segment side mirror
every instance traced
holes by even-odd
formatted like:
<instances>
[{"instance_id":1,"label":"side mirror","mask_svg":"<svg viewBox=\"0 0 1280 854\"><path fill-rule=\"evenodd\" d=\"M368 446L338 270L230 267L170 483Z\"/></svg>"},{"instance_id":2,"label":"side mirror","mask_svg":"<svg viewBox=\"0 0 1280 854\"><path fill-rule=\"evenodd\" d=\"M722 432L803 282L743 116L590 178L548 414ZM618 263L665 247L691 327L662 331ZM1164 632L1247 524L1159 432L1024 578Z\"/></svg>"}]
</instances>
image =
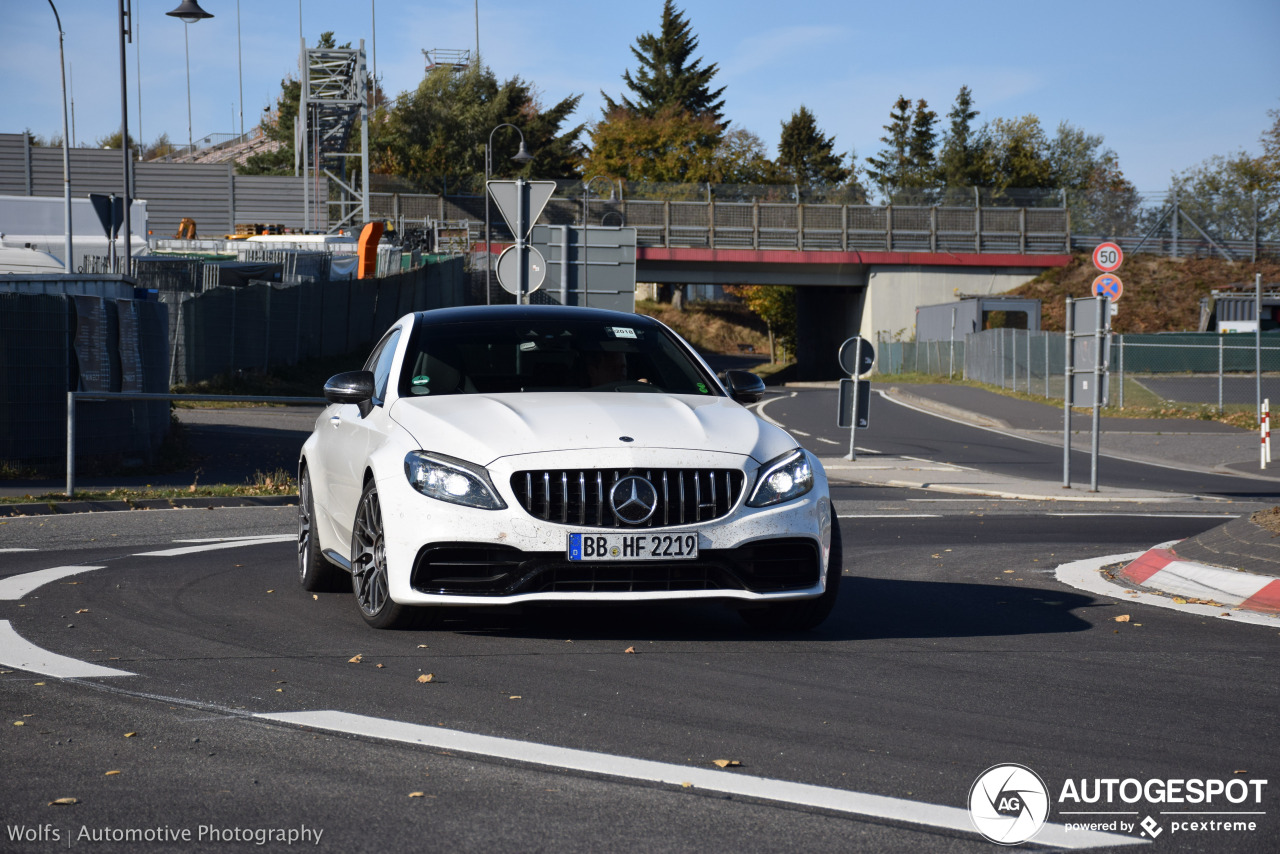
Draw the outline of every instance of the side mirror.
<instances>
[{"instance_id":1,"label":"side mirror","mask_svg":"<svg viewBox=\"0 0 1280 854\"><path fill-rule=\"evenodd\" d=\"M358 405L362 416L368 415L372 408L372 402L375 392L375 382L373 372L361 370L341 373L329 378L324 387L324 396L330 403L353 403Z\"/></svg>"},{"instance_id":2,"label":"side mirror","mask_svg":"<svg viewBox=\"0 0 1280 854\"><path fill-rule=\"evenodd\" d=\"M749 371L735 370L729 370L723 374L722 379L732 399L742 404L748 404L758 402L765 394L765 385L762 379Z\"/></svg>"}]
</instances>

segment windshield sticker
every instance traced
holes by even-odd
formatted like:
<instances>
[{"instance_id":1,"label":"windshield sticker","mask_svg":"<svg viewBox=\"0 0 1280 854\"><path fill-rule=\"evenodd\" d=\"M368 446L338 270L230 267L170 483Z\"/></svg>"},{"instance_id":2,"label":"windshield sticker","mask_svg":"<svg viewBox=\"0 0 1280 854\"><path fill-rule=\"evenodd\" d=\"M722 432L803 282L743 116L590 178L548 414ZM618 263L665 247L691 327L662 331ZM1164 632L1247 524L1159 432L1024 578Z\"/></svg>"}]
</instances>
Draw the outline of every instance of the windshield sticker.
<instances>
[{"instance_id":1,"label":"windshield sticker","mask_svg":"<svg viewBox=\"0 0 1280 854\"><path fill-rule=\"evenodd\" d=\"M411 383L416 386L423 385L429 383L429 376L423 375L419 375L412 378Z\"/></svg>"},{"instance_id":2,"label":"windshield sticker","mask_svg":"<svg viewBox=\"0 0 1280 854\"><path fill-rule=\"evenodd\" d=\"M700 393L705 394L709 394L709 389L704 383L700 382L696 384Z\"/></svg>"},{"instance_id":3,"label":"windshield sticker","mask_svg":"<svg viewBox=\"0 0 1280 854\"><path fill-rule=\"evenodd\" d=\"M634 329L625 327L612 327L611 332L615 338L623 338L636 339L637 337Z\"/></svg>"}]
</instances>

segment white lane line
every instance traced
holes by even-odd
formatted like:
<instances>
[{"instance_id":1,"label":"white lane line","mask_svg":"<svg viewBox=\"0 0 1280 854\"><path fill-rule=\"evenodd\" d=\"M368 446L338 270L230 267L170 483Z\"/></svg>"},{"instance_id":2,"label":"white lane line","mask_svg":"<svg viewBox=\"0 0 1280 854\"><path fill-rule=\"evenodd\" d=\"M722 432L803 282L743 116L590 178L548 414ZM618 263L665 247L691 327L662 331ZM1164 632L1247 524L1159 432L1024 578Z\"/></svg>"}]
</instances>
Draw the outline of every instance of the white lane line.
<instances>
[{"instance_id":1,"label":"white lane line","mask_svg":"<svg viewBox=\"0 0 1280 854\"><path fill-rule=\"evenodd\" d=\"M94 570L103 569L103 566L63 566L24 573L7 578L0 582L0 600L18 600L36 588L68 576Z\"/></svg>"},{"instance_id":2,"label":"white lane line","mask_svg":"<svg viewBox=\"0 0 1280 854\"><path fill-rule=\"evenodd\" d=\"M251 535L231 537L202 538L180 539L175 539L171 542L178 543L193 543L197 544L208 543L241 542L250 543L256 541L263 541L277 539L282 535L274 534L272 535Z\"/></svg>"},{"instance_id":3,"label":"white lane line","mask_svg":"<svg viewBox=\"0 0 1280 854\"><path fill-rule=\"evenodd\" d=\"M1235 514L1181 513L1130 513L1122 511L1112 512L1060 512L1050 512L1043 515L1069 517L1126 517L1159 518L1214 519L1227 520L1241 518Z\"/></svg>"},{"instance_id":4,"label":"white lane line","mask_svg":"<svg viewBox=\"0 0 1280 854\"><path fill-rule=\"evenodd\" d=\"M839 445L842 443L832 440L828 439L824 437L816 437L816 441L821 442L828 444L835 445Z\"/></svg>"},{"instance_id":5,"label":"white lane line","mask_svg":"<svg viewBox=\"0 0 1280 854\"><path fill-rule=\"evenodd\" d=\"M160 550L150 552L138 553L131 556L143 556L162 557L179 556L188 554L276 542L288 542L296 539L296 534L285 534L257 538L249 540L239 540Z\"/></svg>"},{"instance_id":6,"label":"white lane line","mask_svg":"<svg viewBox=\"0 0 1280 854\"><path fill-rule=\"evenodd\" d=\"M812 434L793 428L789 431L794 435L801 436L807 438L811 437Z\"/></svg>"},{"instance_id":7,"label":"white lane line","mask_svg":"<svg viewBox=\"0 0 1280 854\"><path fill-rule=\"evenodd\" d=\"M29 552L33 552L37 549L29 548L0 548L0 553L10 553Z\"/></svg>"},{"instance_id":8,"label":"white lane line","mask_svg":"<svg viewBox=\"0 0 1280 854\"><path fill-rule=\"evenodd\" d=\"M975 835L968 810L851 791L672 764L474 734L335 711L310 711L279 714L258 714L255 718L508 760L566 770L674 785L691 784L698 789L916 824ZM1140 844L1144 840L1108 833L1077 831L1068 832L1064 826L1047 824L1033 841L1040 844L1072 848L1085 848L1109 845Z\"/></svg>"},{"instance_id":9,"label":"white lane line","mask_svg":"<svg viewBox=\"0 0 1280 854\"><path fill-rule=\"evenodd\" d=\"M851 514L838 513L837 517L842 519L863 518L942 518L941 514L890 513L873 513Z\"/></svg>"},{"instance_id":10,"label":"white lane line","mask_svg":"<svg viewBox=\"0 0 1280 854\"><path fill-rule=\"evenodd\" d=\"M767 422L775 426L785 430L785 426L764 412L765 407L776 401L789 399L795 397L797 393L793 391L785 397L781 397L771 398L758 404L755 409L756 414Z\"/></svg>"},{"instance_id":11,"label":"white lane line","mask_svg":"<svg viewBox=\"0 0 1280 854\"><path fill-rule=\"evenodd\" d=\"M0 664L13 668L61 679L88 678L137 675L130 672L101 666L55 654L31 644L16 633L8 620L2 620L0 624Z\"/></svg>"},{"instance_id":12,"label":"white lane line","mask_svg":"<svg viewBox=\"0 0 1280 854\"><path fill-rule=\"evenodd\" d=\"M1267 626L1274 629L1278 623L1275 617L1242 610L1194 604L1175 604L1169 596L1161 596L1146 592L1131 595L1134 591L1106 579L1099 571L1102 567L1120 563L1128 563L1146 552L1134 552L1087 559L1064 564L1055 569L1055 576L1057 580L1069 586L1126 604L1132 602L1181 612L1190 615ZM1172 541L1155 547L1167 547L1173 545L1178 541Z\"/></svg>"}]
</instances>

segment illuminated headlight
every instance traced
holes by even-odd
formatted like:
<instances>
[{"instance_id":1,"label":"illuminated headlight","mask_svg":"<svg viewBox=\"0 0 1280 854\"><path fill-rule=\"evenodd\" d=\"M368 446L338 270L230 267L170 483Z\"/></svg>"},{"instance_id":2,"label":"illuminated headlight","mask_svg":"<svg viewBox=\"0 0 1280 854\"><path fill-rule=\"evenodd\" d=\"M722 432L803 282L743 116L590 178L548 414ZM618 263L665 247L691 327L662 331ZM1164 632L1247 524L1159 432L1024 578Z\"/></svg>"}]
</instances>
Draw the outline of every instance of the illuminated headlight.
<instances>
[{"instance_id":1,"label":"illuminated headlight","mask_svg":"<svg viewBox=\"0 0 1280 854\"><path fill-rule=\"evenodd\" d=\"M407 454L404 462L406 476L411 486L426 496L451 503L483 509L494 510L505 509L506 505L498 495L485 469L458 459L422 451L415 451Z\"/></svg>"},{"instance_id":2,"label":"illuminated headlight","mask_svg":"<svg viewBox=\"0 0 1280 854\"><path fill-rule=\"evenodd\" d=\"M803 496L813 488L813 472L807 456L803 450L796 449L766 464L757 475L756 484L747 502L747 506L762 507L782 503Z\"/></svg>"}]
</instances>

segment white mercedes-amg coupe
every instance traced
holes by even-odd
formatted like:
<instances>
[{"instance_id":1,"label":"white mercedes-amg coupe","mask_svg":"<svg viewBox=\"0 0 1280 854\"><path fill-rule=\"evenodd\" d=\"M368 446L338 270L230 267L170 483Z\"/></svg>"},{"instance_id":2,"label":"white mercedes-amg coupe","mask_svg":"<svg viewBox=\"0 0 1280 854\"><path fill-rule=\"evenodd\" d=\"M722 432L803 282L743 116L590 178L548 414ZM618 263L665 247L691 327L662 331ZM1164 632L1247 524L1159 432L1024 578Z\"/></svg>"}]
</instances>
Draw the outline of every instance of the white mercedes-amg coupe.
<instances>
[{"instance_id":1,"label":"white mercedes-amg coupe","mask_svg":"<svg viewBox=\"0 0 1280 854\"><path fill-rule=\"evenodd\" d=\"M380 339L362 370L338 375L325 384L326 407L301 453L298 551L300 583L308 591L350 583L363 618L377 629L421 625L445 608L551 602L624 602L701 599L731 603L754 628L808 629L824 621L834 604L841 573L840 541L823 468L792 436L742 406L760 400L765 386L752 373L728 371L721 382L687 343L655 319L625 313L553 306L489 306L434 310L404 316Z\"/></svg>"}]
</instances>

